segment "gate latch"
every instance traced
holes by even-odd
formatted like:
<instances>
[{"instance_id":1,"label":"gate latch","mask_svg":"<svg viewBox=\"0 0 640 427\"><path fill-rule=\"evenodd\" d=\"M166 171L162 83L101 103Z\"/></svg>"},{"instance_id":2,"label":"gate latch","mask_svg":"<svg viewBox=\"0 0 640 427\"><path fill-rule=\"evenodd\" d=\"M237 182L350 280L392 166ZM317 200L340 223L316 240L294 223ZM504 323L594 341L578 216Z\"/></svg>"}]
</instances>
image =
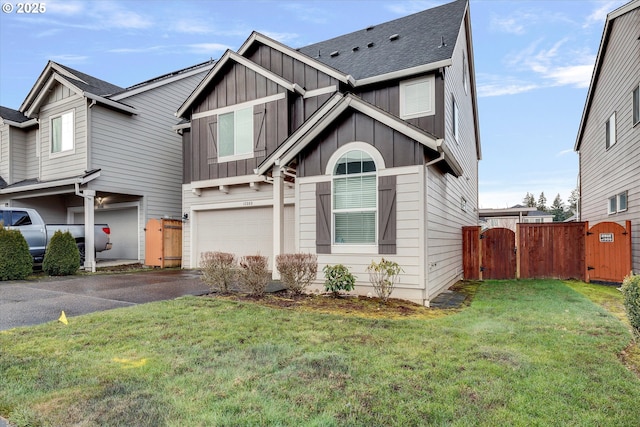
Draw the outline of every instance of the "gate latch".
<instances>
[{"instance_id":1,"label":"gate latch","mask_svg":"<svg viewBox=\"0 0 640 427\"><path fill-rule=\"evenodd\" d=\"M589 272L591 270L595 270L595 267L588 266L587 269Z\"/></svg>"}]
</instances>

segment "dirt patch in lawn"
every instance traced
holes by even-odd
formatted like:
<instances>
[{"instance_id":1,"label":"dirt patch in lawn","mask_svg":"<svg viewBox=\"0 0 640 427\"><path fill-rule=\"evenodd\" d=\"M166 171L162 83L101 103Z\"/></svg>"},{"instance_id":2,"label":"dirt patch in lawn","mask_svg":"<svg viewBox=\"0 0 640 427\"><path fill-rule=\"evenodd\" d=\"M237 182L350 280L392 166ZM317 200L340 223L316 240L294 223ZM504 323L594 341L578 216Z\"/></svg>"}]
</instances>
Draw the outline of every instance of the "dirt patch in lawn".
<instances>
[{"instance_id":1,"label":"dirt patch in lawn","mask_svg":"<svg viewBox=\"0 0 640 427\"><path fill-rule=\"evenodd\" d=\"M314 294L292 295L285 291L266 294L262 298L240 293L220 294L209 294L204 296L230 300L254 303L273 308L311 312L370 318L403 319L429 319L441 317L458 312L469 305L479 284L478 282L459 282L450 289L463 294L467 297L458 308L441 309L429 308L403 299L389 298L385 303L381 298L355 295L336 297L330 294Z\"/></svg>"}]
</instances>

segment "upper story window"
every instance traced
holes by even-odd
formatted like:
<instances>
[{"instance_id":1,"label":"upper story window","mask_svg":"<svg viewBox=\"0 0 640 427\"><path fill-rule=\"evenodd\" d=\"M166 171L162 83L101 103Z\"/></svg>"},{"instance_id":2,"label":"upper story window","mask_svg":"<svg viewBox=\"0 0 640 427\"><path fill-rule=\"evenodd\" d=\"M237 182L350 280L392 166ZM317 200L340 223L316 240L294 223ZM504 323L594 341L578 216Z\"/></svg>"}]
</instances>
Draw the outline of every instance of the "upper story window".
<instances>
[{"instance_id":1,"label":"upper story window","mask_svg":"<svg viewBox=\"0 0 640 427\"><path fill-rule=\"evenodd\" d=\"M55 154L73 151L74 149L74 115L73 110L52 117L50 122L51 132L51 154Z\"/></svg>"},{"instance_id":2,"label":"upper story window","mask_svg":"<svg viewBox=\"0 0 640 427\"><path fill-rule=\"evenodd\" d=\"M463 85L465 93L466 94L468 94L468 77L467 62L467 58L465 53L463 51Z\"/></svg>"},{"instance_id":3,"label":"upper story window","mask_svg":"<svg viewBox=\"0 0 640 427\"><path fill-rule=\"evenodd\" d=\"M608 149L616 143L616 116L615 111L606 123L606 149Z\"/></svg>"},{"instance_id":4,"label":"upper story window","mask_svg":"<svg viewBox=\"0 0 640 427\"><path fill-rule=\"evenodd\" d=\"M435 115L435 80L434 76L426 76L428 77L419 78L406 81L400 83L400 115L402 119L407 119L431 115Z\"/></svg>"},{"instance_id":5,"label":"upper story window","mask_svg":"<svg viewBox=\"0 0 640 427\"><path fill-rule=\"evenodd\" d=\"M377 209L377 177L375 160L367 153L360 150L353 150L345 153L336 163L333 173L333 192L332 203L334 244L375 244L377 225L376 217Z\"/></svg>"},{"instance_id":6,"label":"upper story window","mask_svg":"<svg viewBox=\"0 0 640 427\"><path fill-rule=\"evenodd\" d=\"M222 162L253 157L253 107L249 107L219 115L218 120L218 161Z\"/></svg>"},{"instance_id":7,"label":"upper story window","mask_svg":"<svg viewBox=\"0 0 640 427\"><path fill-rule=\"evenodd\" d=\"M640 83L633 91L633 124L634 126L640 123Z\"/></svg>"},{"instance_id":8,"label":"upper story window","mask_svg":"<svg viewBox=\"0 0 640 427\"><path fill-rule=\"evenodd\" d=\"M454 137L457 143L460 139L459 126L459 111L458 106L456 102L455 97L452 96L452 111L453 131Z\"/></svg>"}]
</instances>

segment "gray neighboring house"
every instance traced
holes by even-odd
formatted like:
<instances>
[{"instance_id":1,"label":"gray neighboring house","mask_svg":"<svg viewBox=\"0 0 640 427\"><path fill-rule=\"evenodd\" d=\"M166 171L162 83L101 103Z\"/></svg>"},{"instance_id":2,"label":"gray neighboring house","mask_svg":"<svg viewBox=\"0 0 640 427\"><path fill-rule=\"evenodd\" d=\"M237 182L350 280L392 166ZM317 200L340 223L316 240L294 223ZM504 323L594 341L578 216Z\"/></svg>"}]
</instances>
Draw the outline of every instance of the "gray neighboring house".
<instances>
[{"instance_id":1,"label":"gray neighboring house","mask_svg":"<svg viewBox=\"0 0 640 427\"><path fill-rule=\"evenodd\" d=\"M277 254L296 252L317 254L320 273L314 288L323 289L322 267L343 263L357 276L356 291L361 294L373 293L365 266L383 257L398 262L404 271L393 296L427 305L437 294L462 278L462 227L478 223L478 162L481 158L469 3L461 0L295 50L254 31L237 52L227 51L177 113L186 122L176 126L184 136L184 160L183 209L189 219L183 230L183 267L198 267L203 251L225 251L241 256L259 253L268 257L272 267Z\"/></svg>"},{"instance_id":2,"label":"gray neighboring house","mask_svg":"<svg viewBox=\"0 0 640 427\"><path fill-rule=\"evenodd\" d=\"M211 61L174 72L125 88L120 87L57 63L49 61L19 109L0 108L0 205L36 208L48 223L85 223L88 231L93 231L92 223L107 223L111 228L112 250L99 253L99 257L135 260L144 260L145 224L149 218L181 217L181 194L182 162L181 139L172 128L176 121L175 111L213 66ZM88 253L85 268L95 268L94 255Z\"/></svg>"},{"instance_id":3,"label":"gray neighboring house","mask_svg":"<svg viewBox=\"0 0 640 427\"><path fill-rule=\"evenodd\" d=\"M580 199L579 220L593 223L605 221L617 222L624 226L626 220L632 221L632 249L633 269L636 273L640 271L640 0L634 0L608 14L605 25L574 149L579 153L580 175Z\"/></svg>"},{"instance_id":4,"label":"gray neighboring house","mask_svg":"<svg viewBox=\"0 0 640 427\"><path fill-rule=\"evenodd\" d=\"M515 232L518 223L549 223L553 222L553 214L539 210L535 207L529 207L520 205L516 205L512 207L503 209L487 208L483 208L479 209L479 223L483 229L495 228L497 227L508 228Z\"/></svg>"}]
</instances>

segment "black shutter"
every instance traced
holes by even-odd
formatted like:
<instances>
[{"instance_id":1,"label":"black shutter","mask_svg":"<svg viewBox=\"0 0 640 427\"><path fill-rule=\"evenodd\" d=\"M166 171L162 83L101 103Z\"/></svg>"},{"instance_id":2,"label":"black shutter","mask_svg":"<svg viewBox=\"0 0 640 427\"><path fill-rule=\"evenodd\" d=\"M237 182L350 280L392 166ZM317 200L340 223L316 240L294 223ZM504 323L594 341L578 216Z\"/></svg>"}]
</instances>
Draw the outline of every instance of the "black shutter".
<instances>
[{"instance_id":1,"label":"black shutter","mask_svg":"<svg viewBox=\"0 0 640 427\"><path fill-rule=\"evenodd\" d=\"M207 156L208 164L212 164L217 162L217 115L212 120L207 122L207 137L208 147Z\"/></svg>"},{"instance_id":2,"label":"black shutter","mask_svg":"<svg viewBox=\"0 0 640 427\"><path fill-rule=\"evenodd\" d=\"M379 254L396 254L396 232L397 228L396 223L396 176L384 176L379 178L378 186L379 218L378 236Z\"/></svg>"},{"instance_id":3,"label":"black shutter","mask_svg":"<svg viewBox=\"0 0 640 427\"><path fill-rule=\"evenodd\" d=\"M254 139L254 153L255 157L266 156L266 137L264 128L265 124L266 109L264 105L254 107L254 119L253 123Z\"/></svg>"},{"instance_id":4,"label":"black shutter","mask_svg":"<svg viewBox=\"0 0 640 427\"><path fill-rule=\"evenodd\" d=\"M331 254L331 181L327 182L320 182L316 183L316 253L321 254Z\"/></svg>"}]
</instances>

